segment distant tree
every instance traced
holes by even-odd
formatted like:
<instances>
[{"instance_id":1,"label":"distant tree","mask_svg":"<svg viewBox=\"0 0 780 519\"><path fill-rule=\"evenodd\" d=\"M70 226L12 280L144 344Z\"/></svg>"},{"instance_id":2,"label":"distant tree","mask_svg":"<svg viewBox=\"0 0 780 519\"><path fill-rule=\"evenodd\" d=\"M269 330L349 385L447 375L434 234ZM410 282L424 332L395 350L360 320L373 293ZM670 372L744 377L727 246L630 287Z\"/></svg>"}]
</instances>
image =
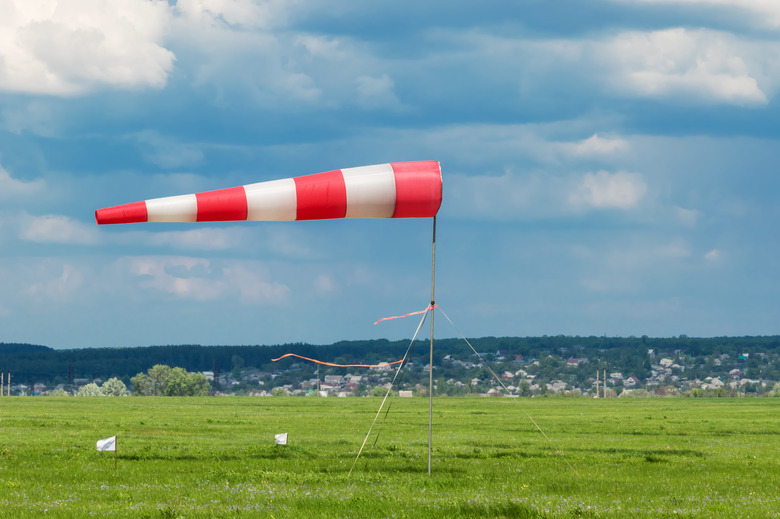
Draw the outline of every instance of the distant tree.
<instances>
[{"instance_id":1,"label":"distant tree","mask_svg":"<svg viewBox=\"0 0 780 519\"><path fill-rule=\"evenodd\" d=\"M79 388L78 392L76 396L81 396L79 397L88 396L104 396L104 395L101 389L97 384L93 383L89 383Z\"/></svg>"},{"instance_id":2,"label":"distant tree","mask_svg":"<svg viewBox=\"0 0 780 519\"><path fill-rule=\"evenodd\" d=\"M384 397L387 393L387 388L383 386L375 386L371 388L369 392L369 396L374 397ZM395 393L391 391L391 395L395 394Z\"/></svg>"},{"instance_id":3,"label":"distant tree","mask_svg":"<svg viewBox=\"0 0 780 519\"><path fill-rule=\"evenodd\" d=\"M203 396L208 395L210 387L206 378L202 373L187 373L183 368L177 367L170 370L170 373L164 394L167 396Z\"/></svg>"},{"instance_id":4,"label":"distant tree","mask_svg":"<svg viewBox=\"0 0 780 519\"><path fill-rule=\"evenodd\" d=\"M185 381L185 396L208 396L210 389L210 385L206 376L201 373L189 373Z\"/></svg>"},{"instance_id":5,"label":"distant tree","mask_svg":"<svg viewBox=\"0 0 780 519\"><path fill-rule=\"evenodd\" d=\"M147 372L151 385L151 395L156 396L160 396L165 395L166 388L171 374L171 366L158 364L149 369Z\"/></svg>"},{"instance_id":6,"label":"distant tree","mask_svg":"<svg viewBox=\"0 0 780 519\"><path fill-rule=\"evenodd\" d=\"M52 390L49 394L49 396L57 397L70 396L68 392L63 389L54 389L56 390Z\"/></svg>"},{"instance_id":7,"label":"distant tree","mask_svg":"<svg viewBox=\"0 0 780 519\"><path fill-rule=\"evenodd\" d=\"M272 391L272 396L276 397L279 396L287 396L288 394L287 390L285 388L281 387L274 387Z\"/></svg>"},{"instance_id":8,"label":"distant tree","mask_svg":"<svg viewBox=\"0 0 780 519\"><path fill-rule=\"evenodd\" d=\"M232 373L233 379L237 381L241 379L241 371L245 366L245 362L244 358L238 355L233 355L231 360L233 366Z\"/></svg>"},{"instance_id":9,"label":"distant tree","mask_svg":"<svg viewBox=\"0 0 780 519\"><path fill-rule=\"evenodd\" d=\"M126 385L122 381L115 377L110 379L103 383L101 387L102 393L106 396L127 396L127 390Z\"/></svg>"},{"instance_id":10,"label":"distant tree","mask_svg":"<svg viewBox=\"0 0 780 519\"><path fill-rule=\"evenodd\" d=\"M135 394L141 396L147 396L151 395L151 381L146 373L138 373L137 375L131 378L131 383Z\"/></svg>"},{"instance_id":11,"label":"distant tree","mask_svg":"<svg viewBox=\"0 0 780 519\"><path fill-rule=\"evenodd\" d=\"M186 383L187 373L182 367L174 367L168 373L166 383L163 390L163 394L166 396L184 396L183 394Z\"/></svg>"},{"instance_id":12,"label":"distant tree","mask_svg":"<svg viewBox=\"0 0 780 519\"><path fill-rule=\"evenodd\" d=\"M131 379L135 394L141 396L205 396L209 394L210 384L203 373L189 373L181 367L170 368L166 365L156 365L145 373L140 373Z\"/></svg>"}]
</instances>

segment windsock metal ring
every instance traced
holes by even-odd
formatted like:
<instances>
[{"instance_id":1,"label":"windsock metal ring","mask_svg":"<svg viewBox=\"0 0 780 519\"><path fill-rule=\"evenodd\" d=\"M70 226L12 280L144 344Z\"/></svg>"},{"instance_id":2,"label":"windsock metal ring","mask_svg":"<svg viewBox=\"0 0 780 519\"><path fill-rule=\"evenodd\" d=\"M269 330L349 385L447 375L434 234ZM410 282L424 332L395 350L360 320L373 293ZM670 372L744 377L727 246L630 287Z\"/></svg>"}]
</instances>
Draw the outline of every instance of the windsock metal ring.
<instances>
[{"instance_id":1,"label":"windsock metal ring","mask_svg":"<svg viewBox=\"0 0 780 519\"><path fill-rule=\"evenodd\" d=\"M440 208L442 197L442 178L438 161L418 161L393 163L344 169L199 193L146 200L97 210L95 216L98 225L149 222L204 222L245 220L264 221L285 221L348 218L423 218L435 216Z\"/></svg>"}]
</instances>

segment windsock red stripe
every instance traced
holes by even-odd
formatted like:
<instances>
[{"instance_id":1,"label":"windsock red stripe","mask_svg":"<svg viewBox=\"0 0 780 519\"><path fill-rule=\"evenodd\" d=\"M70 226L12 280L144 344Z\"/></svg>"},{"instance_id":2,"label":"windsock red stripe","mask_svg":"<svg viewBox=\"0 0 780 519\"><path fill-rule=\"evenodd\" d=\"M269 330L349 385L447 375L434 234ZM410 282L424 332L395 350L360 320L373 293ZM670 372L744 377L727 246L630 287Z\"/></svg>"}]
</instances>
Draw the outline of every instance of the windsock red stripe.
<instances>
[{"instance_id":1,"label":"windsock red stripe","mask_svg":"<svg viewBox=\"0 0 780 519\"><path fill-rule=\"evenodd\" d=\"M196 194L197 202L197 221L202 222L241 220L247 220L247 200L245 190L243 186L230 188L200 193Z\"/></svg>"},{"instance_id":2,"label":"windsock red stripe","mask_svg":"<svg viewBox=\"0 0 780 519\"><path fill-rule=\"evenodd\" d=\"M436 215L441 204L442 196L442 187L440 167L438 161L421 161L413 162L391 163L395 176L396 188L396 205L393 217L399 218L432 217Z\"/></svg>"},{"instance_id":3,"label":"windsock red stripe","mask_svg":"<svg viewBox=\"0 0 780 519\"><path fill-rule=\"evenodd\" d=\"M102 209L95 211L96 224L140 223L147 222L148 218L146 205L145 201L131 203Z\"/></svg>"},{"instance_id":4,"label":"windsock red stripe","mask_svg":"<svg viewBox=\"0 0 780 519\"><path fill-rule=\"evenodd\" d=\"M297 215L296 220L312 220L345 218L347 199L345 182L341 170L327 172L304 176L294 178L297 197Z\"/></svg>"}]
</instances>

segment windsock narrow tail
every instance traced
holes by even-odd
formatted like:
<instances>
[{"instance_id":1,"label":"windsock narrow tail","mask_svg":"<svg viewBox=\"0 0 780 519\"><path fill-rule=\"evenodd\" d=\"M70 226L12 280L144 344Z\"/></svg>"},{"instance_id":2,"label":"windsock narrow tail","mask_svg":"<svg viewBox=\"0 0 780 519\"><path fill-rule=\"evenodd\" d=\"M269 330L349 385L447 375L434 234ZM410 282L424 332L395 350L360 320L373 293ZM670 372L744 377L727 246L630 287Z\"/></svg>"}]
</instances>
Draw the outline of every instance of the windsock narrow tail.
<instances>
[{"instance_id":1,"label":"windsock narrow tail","mask_svg":"<svg viewBox=\"0 0 780 519\"><path fill-rule=\"evenodd\" d=\"M345 169L200 193L153 199L101 209L95 212L97 225L148 222L196 222L250 220L263 221L283 221L349 218L422 218L436 216L442 201L442 182L440 166L437 160L393 163Z\"/></svg>"}]
</instances>

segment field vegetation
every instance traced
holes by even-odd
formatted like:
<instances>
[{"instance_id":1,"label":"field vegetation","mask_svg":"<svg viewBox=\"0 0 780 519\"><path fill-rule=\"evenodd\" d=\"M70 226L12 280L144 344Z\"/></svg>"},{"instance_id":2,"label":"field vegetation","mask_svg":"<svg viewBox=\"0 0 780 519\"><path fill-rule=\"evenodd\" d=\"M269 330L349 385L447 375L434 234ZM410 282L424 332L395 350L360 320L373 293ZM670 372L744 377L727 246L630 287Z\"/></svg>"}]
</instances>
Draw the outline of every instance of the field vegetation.
<instances>
[{"instance_id":1,"label":"field vegetation","mask_svg":"<svg viewBox=\"0 0 780 519\"><path fill-rule=\"evenodd\" d=\"M349 471L379 404L378 398L106 398L42 398L0 397L0 509L5 517L146 517L150 518L263 517L397 517L638 517L778 517L780 502L780 399L531 399L443 398L434 400L433 474L427 475L427 398L393 399L387 418L381 417L350 477ZM112 452L96 452L95 441L118 434L117 470ZM289 445L276 446L274 434L289 432Z\"/></svg>"}]
</instances>

